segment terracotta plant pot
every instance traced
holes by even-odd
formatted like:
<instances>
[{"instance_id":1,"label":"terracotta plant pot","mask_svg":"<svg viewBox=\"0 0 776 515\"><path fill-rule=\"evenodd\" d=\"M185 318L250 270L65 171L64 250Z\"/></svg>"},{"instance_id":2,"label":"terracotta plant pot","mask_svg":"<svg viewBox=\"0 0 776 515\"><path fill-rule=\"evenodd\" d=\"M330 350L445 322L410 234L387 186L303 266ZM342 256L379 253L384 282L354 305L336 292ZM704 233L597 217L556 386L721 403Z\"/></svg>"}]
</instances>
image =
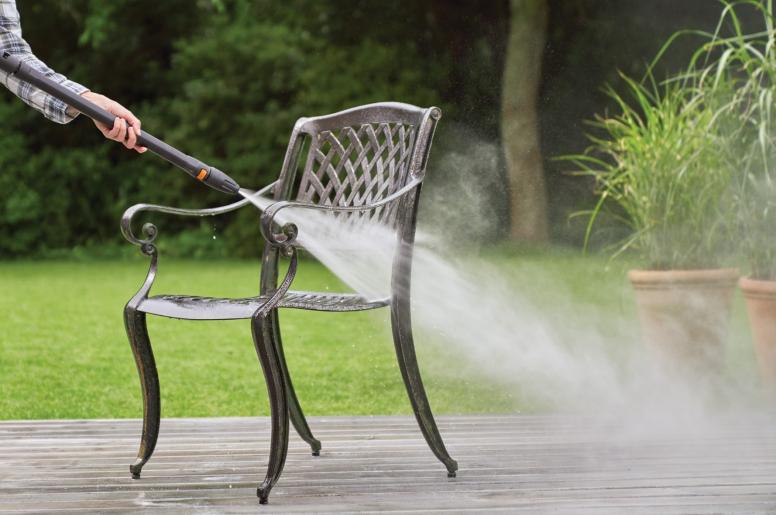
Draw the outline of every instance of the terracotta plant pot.
<instances>
[{"instance_id":1,"label":"terracotta plant pot","mask_svg":"<svg viewBox=\"0 0 776 515\"><path fill-rule=\"evenodd\" d=\"M702 374L720 371L729 325L733 295L739 274L737 269L710 269L706 270L683 270L665 271L631 270L628 275L635 291L644 342L662 363L671 370L684 374L691 372Z\"/></svg>"},{"instance_id":2,"label":"terracotta plant pot","mask_svg":"<svg viewBox=\"0 0 776 515\"><path fill-rule=\"evenodd\" d=\"M760 373L765 385L771 388L776 388L776 281L758 280L747 278L741 278L739 284L745 299L754 341Z\"/></svg>"}]
</instances>

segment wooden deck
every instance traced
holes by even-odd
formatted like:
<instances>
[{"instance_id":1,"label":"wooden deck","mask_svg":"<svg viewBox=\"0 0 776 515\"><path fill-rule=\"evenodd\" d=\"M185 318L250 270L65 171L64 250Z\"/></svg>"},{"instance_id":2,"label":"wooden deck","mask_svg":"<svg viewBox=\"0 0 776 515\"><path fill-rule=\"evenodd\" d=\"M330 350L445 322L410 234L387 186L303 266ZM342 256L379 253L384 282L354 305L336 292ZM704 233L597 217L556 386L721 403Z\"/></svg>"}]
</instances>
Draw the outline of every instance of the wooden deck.
<instances>
[{"instance_id":1,"label":"wooden deck","mask_svg":"<svg viewBox=\"0 0 776 515\"><path fill-rule=\"evenodd\" d=\"M434 513L447 510L459 512L500 511L510 513L776 513L776 417L730 417L702 435L625 436L611 427L592 424L588 419L566 416L516 416L439 417L440 426L451 453L460 463L458 478L447 479L443 466L432 456L411 417L312 417L309 424L323 444L322 456L314 457L295 434L283 477L272 492L269 505L259 507L254 488L263 477L268 447L269 420L265 418L164 419L156 454L144 469L142 480L130 480L128 466L135 454L140 426L139 420L0 422L0 513L56 512L196 512L201 513L352 512L389 511Z\"/></svg>"}]
</instances>

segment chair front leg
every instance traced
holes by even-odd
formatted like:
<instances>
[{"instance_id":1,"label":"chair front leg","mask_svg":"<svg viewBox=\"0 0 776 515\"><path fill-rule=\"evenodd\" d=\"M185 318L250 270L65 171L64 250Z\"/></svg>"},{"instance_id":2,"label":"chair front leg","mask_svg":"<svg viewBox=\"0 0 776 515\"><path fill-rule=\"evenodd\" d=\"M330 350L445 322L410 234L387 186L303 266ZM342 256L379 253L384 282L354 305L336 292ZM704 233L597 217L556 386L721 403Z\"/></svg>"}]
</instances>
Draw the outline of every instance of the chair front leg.
<instances>
[{"instance_id":1,"label":"chair front leg","mask_svg":"<svg viewBox=\"0 0 776 515\"><path fill-rule=\"evenodd\" d=\"M261 504L266 504L271 490L278 480L283 469L288 449L289 427L289 413L287 397L285 376L274 341L271 325L263 314L259 312L252 318L252 332L255 345L265 378L269 397L271 413L271 446L267 473L263 482L256 491Z\"/></svg>"},{"instance_id":2,"label":"chair front leg","mask_svg":"<svg viewBox=\"0 0 776 515\"><path fill-rule=\"evenodd\" d=\"M128 304L124 312L125 326L136 363L142 389L144 409L143 414L143 426L140 446L136 461L129 467L133 479L139 479L142 468L150 458L155 448L159 432L160 418L160 391L157 371L150 341L148 336L145 313L138 311Z\"/></svg>"}]
</instances>

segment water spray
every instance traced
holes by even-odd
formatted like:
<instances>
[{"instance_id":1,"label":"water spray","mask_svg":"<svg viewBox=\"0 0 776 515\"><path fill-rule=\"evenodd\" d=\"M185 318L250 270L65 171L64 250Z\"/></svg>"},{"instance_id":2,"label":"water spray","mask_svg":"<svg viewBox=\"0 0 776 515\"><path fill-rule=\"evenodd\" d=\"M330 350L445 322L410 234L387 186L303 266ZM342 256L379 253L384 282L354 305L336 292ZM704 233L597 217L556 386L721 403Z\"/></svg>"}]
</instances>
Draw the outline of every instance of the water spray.
<instances>
[{"instance_id":1,"label":"water spray","mask_svg":"<svg viewBox=\"0 0 776 515\"><path fill-rule=\"evenodd\" d=\"M62 101L97 122L112 127L117 117L85 99L79 95L52 80L30 66L18 57L7 52L3 52L0 61L0 69L31 84L52 96ZM198 181L203 183L218 191L230 194L240 194L240 187L237 182L220 170L184 153L150 134L144 130L137 138L137 144L145 147L162 158L186 172Z\"/></svg>"}]
</instances>

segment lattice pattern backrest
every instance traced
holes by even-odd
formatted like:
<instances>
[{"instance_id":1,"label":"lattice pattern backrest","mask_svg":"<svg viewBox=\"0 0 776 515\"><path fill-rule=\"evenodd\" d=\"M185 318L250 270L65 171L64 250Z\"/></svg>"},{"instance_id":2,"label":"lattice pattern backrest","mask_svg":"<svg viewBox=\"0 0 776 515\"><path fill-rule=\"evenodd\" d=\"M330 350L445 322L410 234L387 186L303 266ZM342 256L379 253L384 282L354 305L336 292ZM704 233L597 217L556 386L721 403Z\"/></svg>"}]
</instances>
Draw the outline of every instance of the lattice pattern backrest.
<instances>
[{"instance_id":1,"label":"lattice pattern backrest","mask_svg":"<svg viewBox=\"0 0 776 515\"><path fill-rule=\"evenodd\" d=\"M382 122L347 126L334 130L323 130L311 135L311 142L296 200L311 203L344 207L364 205L378 201L397 191L406 184L409 176L417 132L416 125L398 122ZM394 222L396 214L396 205L383 209L378 209L368 217L390 224Z\"/></svg>"},{"instance_id":2,"label":"lattice pattern backrest","mask_svg":"<svg viewBox=\"0 0 776 515\"><path fill-rule=\"evenodd\" d=\"M334 207L358 207L379 202L412 183L418 184L393 201L369 210L342 213L334 210L308 211L325 216L332 216L348 224L344 242L331 245L334 250L348 252L355 241L355 252L364 254L361 235L371 238L385 229L397 238L379 238L394 246L399 242L402 253L393 257L406 255L414 240L415 225L419 196L419 184L423 178L433 136L441 111L435 107L424 108L397 102L379 102L321 116L299 118L294 126L274 194L275 201L297 200L301 202ZM280 250L267 244L264 249L261 283L261 291L265 294L276 290L278 282L278 261ZM393 259L392 273L408 277L408 259ZM324 224L335 229L336 237L342 237L341 224ZM373 255L386 256L391 253L373 248ZM379 222L378 226L364 221Z\"/></svg>"}]
</instances>

